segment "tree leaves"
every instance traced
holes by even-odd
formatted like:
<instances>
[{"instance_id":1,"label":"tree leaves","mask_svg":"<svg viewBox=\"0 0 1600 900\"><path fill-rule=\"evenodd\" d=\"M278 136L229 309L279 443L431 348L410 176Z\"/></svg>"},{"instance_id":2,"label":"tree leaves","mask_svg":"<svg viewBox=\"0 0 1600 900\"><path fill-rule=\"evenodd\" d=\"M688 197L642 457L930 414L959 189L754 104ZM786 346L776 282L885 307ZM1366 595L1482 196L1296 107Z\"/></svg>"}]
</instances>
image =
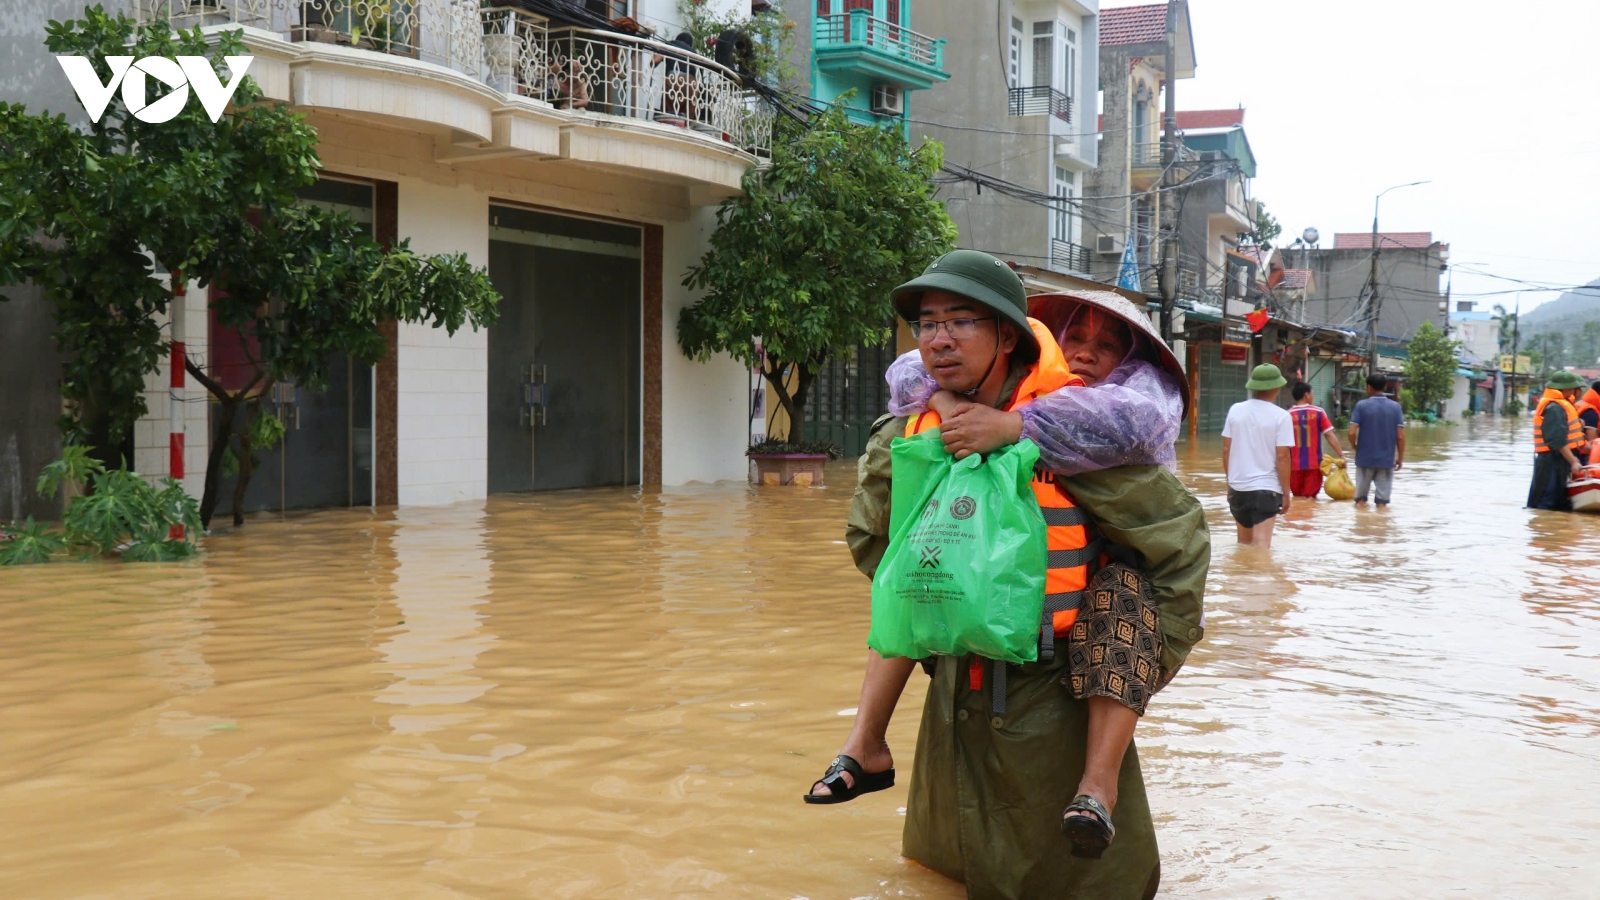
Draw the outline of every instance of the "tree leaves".
<instances>
[{"instance_id":1,"label":"tree leaves","mask_svg":"<svg viewBox=\"0 0 1600 900\"><path fill-rule=\"evenodd\" d=\"M1418 410L1433 412L1438 404L1452 396L1458 363L1456 357L1457 342L1449 339L1430 322L1423 322L1407 346L1408 358L1405 364L1406 388L1410 392Z\"/></svg>"},{"instance_id":2,"label":"tree leaves","mask_svg":"<svg viewBox=\"0 0 1600 900\"><path fill-rule=\"evenodd\" d=\"M179 483L166 477L158 488L126 468L109 469L89 456L87 448L68 443L61 459L45 467L36 486L41 496L54 496L63 486L72 485L89 490L87 494L71 498L58 532L27 519L23 523L0 527L9 540L0 541L0 565L44 563L65 550L75 550L85 558L116 554L129 561L167 561L185 558L196 553L195 540L201 529L198 505ZM173 537L174 529L182 529L181 537Z\"/></svg>"},{"instance_id":3,"label":"tree leaves","mask_svg":"<svg viewBox=\"0 0 1600 900\"><path fill-rule=\"evenodd\" d=\"M854 124L838 106L803 127L784 121L775 140L771 166L746 173L743 195L723 202L709 250L684 278L684 286L705 291L703 299L679 313L679 345L688 356L703 361L715 353L727 353L748 366L764 368L787 407L791 401L783 382L792 372L801 375L790 422L800 422L806 380L828 361L847 355L859 343L881 343L890 337L893 317L887 294L895 286L919 274L927 263L955 245L955 227L934 195L933 177L942 164L942 147L931 140L912 151L900 129Z\"/></svg>"},{"instance_id":4,"label":"tree leaves","mask_svg":"<svg viewBox=\"0 0 1600 900\"><path fill-rule=\"evenodd\" d=\"M419 256L402 243L389 254L345 215L297 205L297 192L318 179L317 133L301 116L278 104L261 102L260 86L246 76L226 113L214 123L197 102L166 123L148 124L133 117L117 92L101 120L80 133L59 117L29 115L22 106L0 104L0 284L35 279L57 307L57 344L65 359L61 391L68 404L62 424L70 442L90 442L110 462L110 451L145 413L144 378L157 369L168 349L159 321L175 294L155 276L161 269L209 287L216 319L254 340L257 391L279 381L320 389L336 350L370 366L387 351L381 325L390 320L432 323L449 331L492 323L499 299L484 271L471 268L463 255ZM79 20L49 23L47 43L52 52L87 57L104 79L107 55L209 57L222 78L221 57L246 53L237 30L172 32L160 21L136 29L134 20L93 7ZM219 397L230 416L236 397ZM221 386L197 376L215 395ZM170 554L153 546L140 553Z\"/></svg>"}]
</instances>

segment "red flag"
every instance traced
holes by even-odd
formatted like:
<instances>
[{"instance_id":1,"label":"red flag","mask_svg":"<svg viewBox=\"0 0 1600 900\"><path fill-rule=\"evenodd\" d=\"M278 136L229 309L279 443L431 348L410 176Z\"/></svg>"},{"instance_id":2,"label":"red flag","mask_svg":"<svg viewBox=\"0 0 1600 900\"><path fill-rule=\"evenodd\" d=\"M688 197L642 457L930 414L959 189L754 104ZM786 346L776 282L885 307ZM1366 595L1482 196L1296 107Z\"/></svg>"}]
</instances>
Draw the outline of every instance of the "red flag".
<instances>
[{"instance_id":1,"label":"red flag","mask_svg":"<svg viewBox=\"0 0 1600 900\"><path fill-rule=\"evenodd\" d=\"M1264 308L1253 311L1247 314L1245 318L1250 329L1253 333L1261 331L1267 324L1271 315L1268 310Z\"/></svg>"}]
</instances>

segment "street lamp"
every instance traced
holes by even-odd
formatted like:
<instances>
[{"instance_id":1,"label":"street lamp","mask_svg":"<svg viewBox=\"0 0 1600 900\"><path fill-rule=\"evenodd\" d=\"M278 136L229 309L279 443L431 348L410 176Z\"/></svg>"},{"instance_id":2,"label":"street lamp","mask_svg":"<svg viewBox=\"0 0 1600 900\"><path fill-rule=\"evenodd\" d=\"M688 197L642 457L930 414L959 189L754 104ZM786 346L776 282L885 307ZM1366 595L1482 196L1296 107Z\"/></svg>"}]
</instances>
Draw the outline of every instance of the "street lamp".
<instances>
[{"instance_id":1,"label":"street lamp","mask_svg":"<svg viewBox=\"0 0 1600 900\"><path fill-rule=\"evenodd\" d=\"M1392 190L1431 183L1428 179L1389 187L1375 195L1371 245L1372 252L1369 279L1368 313L1369 317L1369 373L1376 373L1377 367L1376 332L1380 307L1377 284L1379 253L1379 202L1383 196Z\"/></svg>"}]
</instances>

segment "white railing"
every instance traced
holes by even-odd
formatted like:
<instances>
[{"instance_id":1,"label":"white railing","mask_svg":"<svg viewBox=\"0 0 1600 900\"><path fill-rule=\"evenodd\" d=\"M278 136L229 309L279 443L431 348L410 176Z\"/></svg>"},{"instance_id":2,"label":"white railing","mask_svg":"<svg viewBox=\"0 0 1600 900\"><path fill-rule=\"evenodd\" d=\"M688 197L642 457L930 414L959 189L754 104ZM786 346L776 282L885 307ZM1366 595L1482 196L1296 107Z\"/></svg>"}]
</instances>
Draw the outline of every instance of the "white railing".
<instances>
[{"instance_id":1,"label":"white railing","mask_svg":"<svg viewBox=\"0 0 1600 900\"><path fill-rule=\"evenodd\" d=\"M140 22L165 21L175 28L236 24L261 28L281 34L292 41L326 43L406 57L445 66L479 78L484 64L483 33L479 0L133 0Z\"/></svg>"},{"instance_id":2,"label":"white railing","mask_svg":"<svg viewBox=\"0 0 1600 900\"><path fill-rule=\"evenodd\" d=\"M489 38L491 83L501 90L546 101L557 108L647 121L680 127L724 141L761 156L770 150L772 114L743 89L738 75L713 61L673 45L633 36L574 27L541 30L538 26L521 24L526 16L516 10L488 10L493 36Z\"/></svg>"},{"instance_id":3,"label":"white railing","mask_svg":"<svg viewBox=\"0 0 1600 900\"><path fill-rule=\"evenodd\" d=\"M565 26L552 30L542 18L514 8L483 8L480 0L132 0L140 23L162 21L177 29L221 25L245 25L275 32L292 41L329 43L441 64L481 80L503 93L530 97L563 109L622 117L677 126L721 140L760 157L770 154L773 112L742 87L740 76L712 60L672 45L627 35Z\"/></svg>"}]
</instances>

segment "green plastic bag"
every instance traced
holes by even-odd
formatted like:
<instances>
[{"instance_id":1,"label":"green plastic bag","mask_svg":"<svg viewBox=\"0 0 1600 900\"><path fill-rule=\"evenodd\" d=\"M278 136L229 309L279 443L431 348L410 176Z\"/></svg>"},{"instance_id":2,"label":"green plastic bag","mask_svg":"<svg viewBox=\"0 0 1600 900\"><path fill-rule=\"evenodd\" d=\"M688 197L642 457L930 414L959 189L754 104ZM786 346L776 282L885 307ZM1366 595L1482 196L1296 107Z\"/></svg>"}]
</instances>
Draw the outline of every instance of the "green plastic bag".
<instances>
[{"instance_id":1,"label":"green plastic bag","mask_svg":"<svg viewBox=\"0 0 1600 900\"><path fill-rule=\"evenodd\" d=\"M985 456L974 454L957 461L945 451L938 429L893 441L890 544L873 580L869 646L885 657L975 654L1012 663L1035 662L1042 616L1047 560L1046 525L1030 484L1039 449L1029 439Z\"/></svg>"}]
</instances>

